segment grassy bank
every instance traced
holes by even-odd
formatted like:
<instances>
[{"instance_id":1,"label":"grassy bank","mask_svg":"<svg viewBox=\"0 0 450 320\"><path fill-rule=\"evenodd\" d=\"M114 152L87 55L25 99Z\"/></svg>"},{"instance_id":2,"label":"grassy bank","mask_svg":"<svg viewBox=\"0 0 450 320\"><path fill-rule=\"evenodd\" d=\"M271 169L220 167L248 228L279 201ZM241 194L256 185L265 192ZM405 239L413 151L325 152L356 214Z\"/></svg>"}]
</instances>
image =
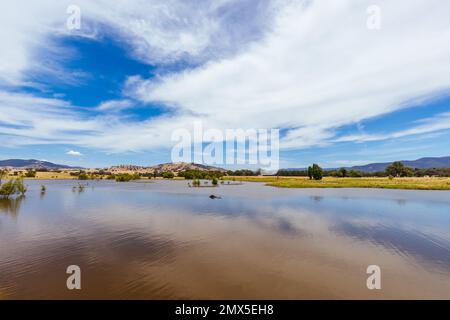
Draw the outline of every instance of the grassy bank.
<instances>
[{"instance_id":1,"label":"grassy bank","mask_svg":"<svg viewBox=\"0 0 450 320\"><path fill-rule=\"evenodd\" d=\"M311 180L306 177L254 177L246 176L244 177L223 177L223 179L230 180L253 182L264 182L269 186L289 188L373 188L396 189L427 190L450 190L450 178L428 177L419 178L415 177L409 178L397 178L391 179L382 177L382 178L373 177L361 178L347 178L325 177L321 181Z\"/></svg>"}]
</instances>

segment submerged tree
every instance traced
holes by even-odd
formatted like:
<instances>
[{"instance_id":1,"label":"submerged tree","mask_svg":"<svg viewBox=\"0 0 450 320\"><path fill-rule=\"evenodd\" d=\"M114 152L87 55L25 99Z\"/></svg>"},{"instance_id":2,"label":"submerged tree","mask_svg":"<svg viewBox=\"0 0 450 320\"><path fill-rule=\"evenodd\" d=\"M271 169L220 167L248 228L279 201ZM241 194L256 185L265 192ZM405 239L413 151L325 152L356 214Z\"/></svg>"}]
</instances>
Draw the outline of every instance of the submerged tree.
<instances>
[{"instance_id":1,"label":"submerged tree","mask_svg":"<svg viewBox=\"0 0 450 320\"><path fill-rule=\"evenodd\" d=\"M7 176L8 172L6 169L0 169L0 184L1 186L2 179Z\"/></svg>"},{"instance_id":2,"label":"submerged tree","mask_svg":"<svg viewBox=\"0 0 450 320\"><path fill-rule=\"evenodd\" d=\"M5 198L7 199L11 196L15 194L16 194L17 191L15 181L13 180L9 180L9 181L2 184L0 188L0 196Z\"/></svg>"},{"instance_id":3,"label":"submerged tree","mask_svg":"<svg viewBox=\"0 0 450 320\"><path fill-rule=\"evenodd\" d=\"M16 192L17 193L23 196L26 193L27 189L26 185L24 183L23 179L18 179L13 183L15 184Z\"/></svg>"}]
</instances>

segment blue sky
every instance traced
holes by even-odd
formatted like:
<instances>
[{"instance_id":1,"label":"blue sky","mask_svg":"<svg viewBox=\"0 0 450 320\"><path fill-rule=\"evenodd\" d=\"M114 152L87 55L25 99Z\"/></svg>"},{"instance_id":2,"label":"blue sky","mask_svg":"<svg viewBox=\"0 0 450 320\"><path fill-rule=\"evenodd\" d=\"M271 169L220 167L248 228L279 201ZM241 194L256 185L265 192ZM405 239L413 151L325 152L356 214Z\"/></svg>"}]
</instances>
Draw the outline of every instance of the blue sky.
<instances>
[{"instance_id":1,"label":"blue sky","mask_svg":"<svg viewBox=\"0 0 450 320\"><path fill-rule=\"evenodd\" d=\"M77 166L96 167L124 164L150 165L170 161L171 133L178 128L191 128L194 121L201 120L206 128L224 129L281 128L280 167L302 167L316 161L326 167L357 165L365 163L450 155L450 21L444 12L449 12L450 4L446 1L376 1L380 11L380 28L374 31L367 27L369 1L342 0L337 2L265 0L165 1L78 1L81 14L81 29L72 31L66 27L68 2L40 0L33 3L22 1L1 4L5 17L0 23L0 158L33 158Z\"/></svg>"}]
</instances>

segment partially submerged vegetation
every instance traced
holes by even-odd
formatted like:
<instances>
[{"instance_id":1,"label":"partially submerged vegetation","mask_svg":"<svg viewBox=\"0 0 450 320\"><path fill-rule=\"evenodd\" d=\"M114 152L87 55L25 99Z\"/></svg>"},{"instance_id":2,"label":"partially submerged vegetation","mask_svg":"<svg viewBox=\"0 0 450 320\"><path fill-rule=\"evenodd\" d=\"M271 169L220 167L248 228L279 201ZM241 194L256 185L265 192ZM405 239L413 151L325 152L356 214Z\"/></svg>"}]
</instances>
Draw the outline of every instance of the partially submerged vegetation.
<instances>
[{"instance_id":1,"label":"partially submerged vegetation","mask_svg":"<svg viewBox=\"0 0 450 320\"><path fill-rule=\"evenodd\" d=\"M0 197L7 199L14 195L19 195L24 196L27 191L27 187L24 183L23 179L12 179L0 185Z\"/></svg>"},{"instance_id":2,"label":"partially submerged vegetation","mask_svg":"<svg viewBox=\"0 0 450 320\"><path fill-rule=\"evenodd\" d=\"M128 182L132 180L138 180L140 179L140 175L138 174L132 174L124 173L122 174L118 174L114 176L115 180L115 181L120 182Z\"/></svg>"}]
</instances>

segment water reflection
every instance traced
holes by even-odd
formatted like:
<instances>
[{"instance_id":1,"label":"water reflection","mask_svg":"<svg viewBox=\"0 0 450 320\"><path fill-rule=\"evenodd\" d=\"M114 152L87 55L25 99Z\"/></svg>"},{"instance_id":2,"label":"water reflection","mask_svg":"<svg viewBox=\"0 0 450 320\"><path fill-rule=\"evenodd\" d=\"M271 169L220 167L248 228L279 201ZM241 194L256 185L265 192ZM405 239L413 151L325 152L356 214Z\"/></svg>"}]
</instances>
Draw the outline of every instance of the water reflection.
<instances>
[{"instance_id":1,"label":"water reflection","mask_svg":"<svg viewBox=\"0 0 450 320\"><path fill-rule=\"evenodd\" d=\"M22 201L26 198L22 195L15 198L7 198L9 199L4 198L0 198L0 212L5 214L14 216L14 217L18 215Z\"/></svg>"},{"instance_id":2,"label":"water reflection","mask_svg":"<svg viewBox=\"0 0 450 320\"><path fill-rule=\"evenodd\" d=\"M45 182L52 189L43 196L39 192L40 182L31 182L27 197L0 202L0 211L9 215L21 213L19 219L7 219L0 214L0 298L133 298L137 299L196 298L236 299L367 298L444 298L450 296L450 199L448 193L372 190L307 190L270 188L257 184L220 187L214 190L223 199L214 202L209 199L210 191L206 188L188 188L183 181L120 184L110 181L91 182L90 187L75 185L70 181ZM75 263L83 269L83 291L76 294L65 289L65 267ZM383 275L383 291L376 293L365 289L366 267L371 264L381 265Z\"/></svg>"},{"instance_id":3,"label":"water reflection","mask_svg":"<svg viewBox=\"0 0 450 320\"><path fill-rule=\"evenodd\" d=\"M436 236L425 234L417 230L406 230L393 226L380 225L372 226L365 226L344 222L331 229L332 231L364 241L368 241L377 245L390 249L399 254L406 255L413 259L418 258L445 270L450 270L450 241Z\"/></svg>"}]
</instances>

